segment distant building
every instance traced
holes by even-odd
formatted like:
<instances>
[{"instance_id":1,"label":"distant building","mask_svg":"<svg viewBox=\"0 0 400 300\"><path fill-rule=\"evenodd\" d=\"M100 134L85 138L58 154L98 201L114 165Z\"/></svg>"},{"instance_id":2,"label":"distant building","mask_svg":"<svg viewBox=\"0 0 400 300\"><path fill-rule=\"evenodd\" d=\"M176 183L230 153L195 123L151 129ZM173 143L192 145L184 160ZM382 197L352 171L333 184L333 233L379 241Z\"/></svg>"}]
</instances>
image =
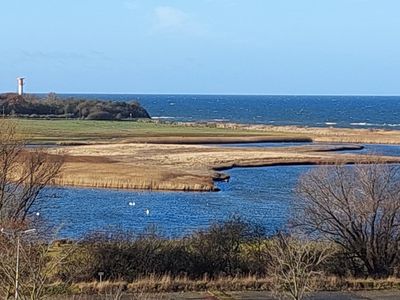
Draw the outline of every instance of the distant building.
<instances>
[{"instance_id":1,"label":"distant building","mask_svg":"<svg viewBox=\"0 0 400 300\"><path fill-rule=\"evenodd\" d=\"M23 95L24 91L23 89L24 83L24 79L26 78L22 77L18 77L17 79L18 85L18 95Z\"/></svg>"}]
</instances>

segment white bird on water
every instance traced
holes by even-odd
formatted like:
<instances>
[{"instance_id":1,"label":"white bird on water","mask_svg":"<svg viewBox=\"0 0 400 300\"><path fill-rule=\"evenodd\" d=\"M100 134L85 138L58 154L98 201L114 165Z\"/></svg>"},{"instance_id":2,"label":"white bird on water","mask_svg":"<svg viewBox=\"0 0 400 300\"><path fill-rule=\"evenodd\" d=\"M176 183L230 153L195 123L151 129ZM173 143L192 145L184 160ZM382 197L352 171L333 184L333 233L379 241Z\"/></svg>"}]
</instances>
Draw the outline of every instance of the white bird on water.
<instances>
[{"instance_id":1,"label":"white bird on water","mask_svg":"<svg viewBox=\"0 0 400 300\"><path fill-rule=\"evenodd\" d=\"M135 202L129 202L129 206L135 206Z\"/></svg>"},{"instance_id":2,"label":"white bird on water","mask_svg":"<svg viewBox=\"0 0 400 300\"><path fill-rule=\"evenodd\" d=\"M148 210L147 208L145 212L147 216L150 214L149 208Z\"/></svg>"}]
</instances>

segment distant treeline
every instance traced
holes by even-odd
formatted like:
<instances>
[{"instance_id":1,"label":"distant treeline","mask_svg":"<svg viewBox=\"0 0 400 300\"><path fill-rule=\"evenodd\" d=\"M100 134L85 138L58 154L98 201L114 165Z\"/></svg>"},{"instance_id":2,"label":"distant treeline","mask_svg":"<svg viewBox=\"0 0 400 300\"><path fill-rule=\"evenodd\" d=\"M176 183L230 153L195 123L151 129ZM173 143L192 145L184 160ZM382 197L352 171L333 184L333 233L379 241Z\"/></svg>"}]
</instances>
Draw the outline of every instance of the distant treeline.
<instances>
[{"instance_id":1,"label":"distant treeline","mask_svg":"<svg viewBox=\"0 0 400 300\"><path fill-rule=\"evenodd\" d=\"M35 95L20 95L13 93L8 93L4 94L0 94L0 113L9 116L35 118L68 118L94 120L120 120L136 118L151 118L146 110L136 101L120 102L96 100L71 97L65 98L59 98L56 94L52 93L44 97L40 97Z\"/></svg>"}]
</instances>

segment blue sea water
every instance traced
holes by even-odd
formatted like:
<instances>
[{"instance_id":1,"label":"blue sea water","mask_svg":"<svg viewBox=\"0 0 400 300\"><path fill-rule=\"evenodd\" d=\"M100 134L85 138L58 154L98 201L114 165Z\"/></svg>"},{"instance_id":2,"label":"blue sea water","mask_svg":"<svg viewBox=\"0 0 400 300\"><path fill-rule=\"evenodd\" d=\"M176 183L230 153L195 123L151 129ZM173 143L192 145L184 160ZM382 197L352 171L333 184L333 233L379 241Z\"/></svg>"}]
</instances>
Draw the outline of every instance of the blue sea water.
<instances>
[{"instance_id":1,"label":"blue sea water","mask_svg":"<svg viewBox=\"0 0 400 300\"><path fill-rule=\"evenodd\" d=\"M115 101L126 101L136 99L146 108L152 117L168 120L185 121L222 121L244 123L311 126L324 127L375 128L400 129L400 96L283 96L205 95L166 95L88 94L82 94L60 95L64 97L72 96Z\"/></svg>"}]
</instances>

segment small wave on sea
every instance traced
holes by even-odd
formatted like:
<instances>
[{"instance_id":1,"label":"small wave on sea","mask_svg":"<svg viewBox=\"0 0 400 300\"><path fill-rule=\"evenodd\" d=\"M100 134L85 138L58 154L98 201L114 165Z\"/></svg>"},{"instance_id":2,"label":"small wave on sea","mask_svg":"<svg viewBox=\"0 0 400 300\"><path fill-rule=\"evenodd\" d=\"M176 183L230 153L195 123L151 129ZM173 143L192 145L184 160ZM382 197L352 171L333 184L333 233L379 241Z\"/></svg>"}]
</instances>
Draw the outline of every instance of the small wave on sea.
<instances>
[{"instance_id":1,"label":"small wave on sea","mask_svg":"<svg viewBox=\"0 0 400 300\"><path fill-rule=\"evenodd\" d=\"M351 126L366 126L383 127L400 127L400 123L377 123L359 122L353 122L355 123L350 123Z\"/></svg>"},{"instance_id":2,"label":"small wave on sea","mask_svg":"<svg viewBox=\"0 0 400 300\"><path fill-rule=\"evenodd\" d=\"M353 123L350 123L350 125L355 126L385 126L382 124L376 124L364 122L357 122Z\"/></svg>"},{"instance_id":3,"label":"small wave on sea","mask_svg":"<svg viewBox=\"0 0 400 300\"><path fill-rule=\"evenodd\" d=\"M216 119L212 119L212 121L217 122L227 122L230 120L228 119L222 119L214 118Z\"/></svg>"},{"instance_id":4,"label":"small wave on sea","mask_svg":"<svg viewBox=\"0 0 400 300\"><path fill-rule=\"evenodd\" d=\"M337 125L337 123L335 122L325 122L325 125Z\"/></svg>"},{"instance_id":5,"label":"small wave on sea","mask_svg":"<svg viewBox=\"0 0 400 300\"><path fill-rule=\"evenodd\" d=\"M175 117L165 116L160 116L156 117L158 116L154 117L154 116L150 118L152 119L156 119L154 120L163 119L175 119Z\"/></svg>"}]
</instances>

